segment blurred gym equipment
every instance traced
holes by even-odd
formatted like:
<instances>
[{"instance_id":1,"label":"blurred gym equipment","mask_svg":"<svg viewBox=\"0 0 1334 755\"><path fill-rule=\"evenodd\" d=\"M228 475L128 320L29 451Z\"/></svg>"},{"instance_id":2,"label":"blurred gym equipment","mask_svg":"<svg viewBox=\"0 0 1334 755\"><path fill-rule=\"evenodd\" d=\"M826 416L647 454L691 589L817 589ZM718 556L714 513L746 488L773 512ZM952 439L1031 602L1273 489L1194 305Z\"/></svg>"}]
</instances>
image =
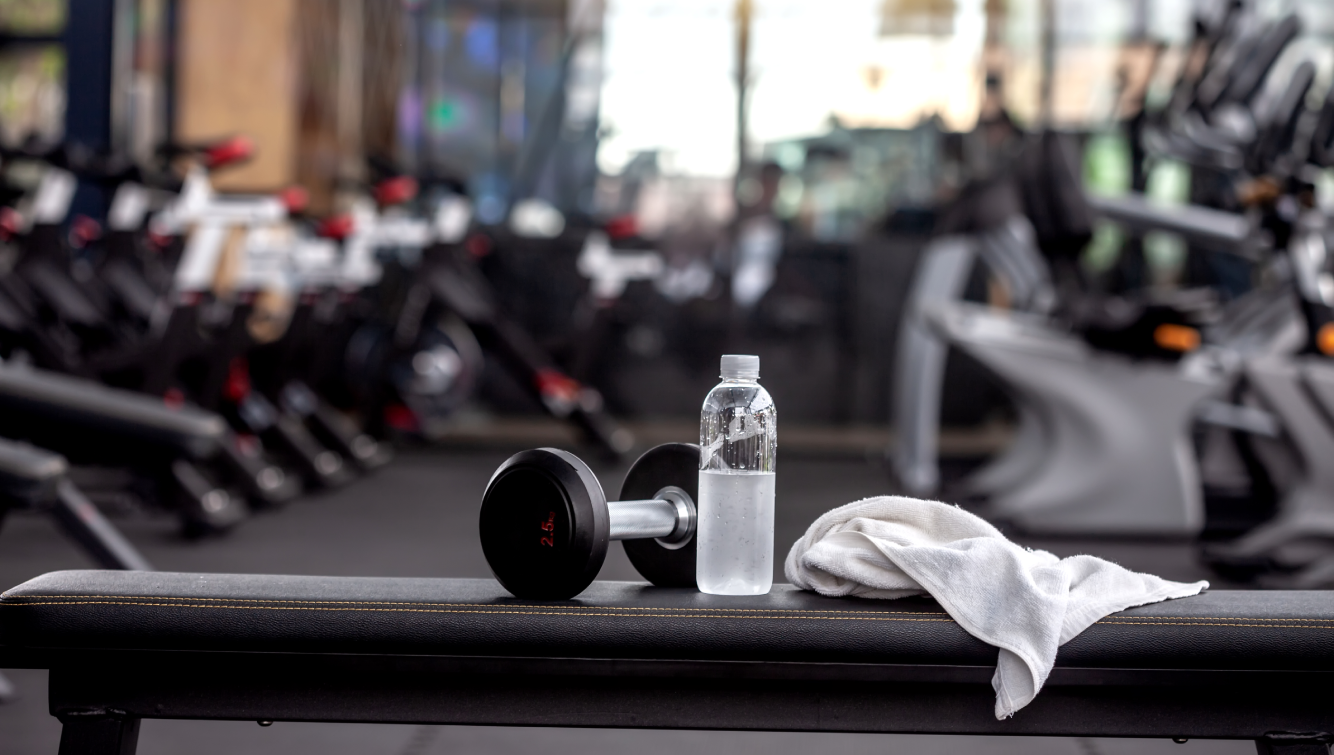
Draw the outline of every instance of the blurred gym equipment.
<instances>
[{"instance_id":1,"label":"blurred gym equipment","mask_svg":"<svg viewBox=\"0 0 1334 755\"><path fill-rule=\"evenodd\" d=\"M1273 242L1272 223L1262 229L1244 217L1205 208L1169 213L1134 197L1080 204L1081 189L1053 136L1046 135L1031 142L1012 164L1018 176L984 183L960 202L975 235L938 240L922 263L900 340L900 376L895 386L899 436L895 465L906 487L922 495L935 491L934 429L945 347L924 330L924 323L1002 375L1015 392L1021 425L1012 449L961 485L960 491L987 500L987 514L1030 532L1182 535L1194 536L1206 525L1200 474L1191 441L1195 418L1231 426L1252 417L1226 403L1238 380L1240 360L1257 349L1279 349L1297 317L1285 285L1272 286L1221 309L1205 290L1108 296L1087 290L1070 260L1091 234L1090 218L1095 210L1140 232L1148 229L1178 233L1191 242L1246 259L1257 259ZM1298 67L1283 92L1255 122L1248 143L1235 138L1228 146L1254 175L1272 173L1291 154L1314 71L1309 63ZM1250 103L1280 53L1300 27L1291 15L1264 32L1254 54L1219 62L1225 80L1238 82L1225 102ZM1048 310L1060 320L1001 314L948 303L958 296L978 247L991 270L1018 292L1016 310ZM1043 291L1051 280L1059 296L1052 307L1044 297L1033 307L1034 280ZM1051 277L1030 273L1042 259L1034 245L1050 260ZM1012 248L990 242L996 237L1020 240Z\"/></svg>"}]
</instances>

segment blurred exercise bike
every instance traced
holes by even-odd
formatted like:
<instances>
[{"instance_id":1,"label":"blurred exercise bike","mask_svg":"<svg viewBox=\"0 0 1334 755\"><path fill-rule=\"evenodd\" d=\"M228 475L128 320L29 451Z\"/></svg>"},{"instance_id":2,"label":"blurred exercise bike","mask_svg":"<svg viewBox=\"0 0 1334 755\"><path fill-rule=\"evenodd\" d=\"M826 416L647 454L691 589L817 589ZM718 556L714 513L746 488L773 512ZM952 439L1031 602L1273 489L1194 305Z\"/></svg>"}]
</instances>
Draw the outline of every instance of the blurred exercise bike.
<instances>
[{"instance_id":1,"label":"blurred exercise bike","mask_svg":"<svg viewBox=\"0 0 1334 755\"><path fill-rule=\"evenodd\" d=\"M567 375L536 340L503 312L490 285L476 265L474 250L495 244L490 237L474 234L461 244L439 241L423 250L417 276L431 296L426 315L439 311L455 315L473 332L482 348L495 355L551 416L572 423L589 442L606 454L617 457L629 450L634 438L618 425L606 413L600 393Z\"/></svg>"}]
</instances>

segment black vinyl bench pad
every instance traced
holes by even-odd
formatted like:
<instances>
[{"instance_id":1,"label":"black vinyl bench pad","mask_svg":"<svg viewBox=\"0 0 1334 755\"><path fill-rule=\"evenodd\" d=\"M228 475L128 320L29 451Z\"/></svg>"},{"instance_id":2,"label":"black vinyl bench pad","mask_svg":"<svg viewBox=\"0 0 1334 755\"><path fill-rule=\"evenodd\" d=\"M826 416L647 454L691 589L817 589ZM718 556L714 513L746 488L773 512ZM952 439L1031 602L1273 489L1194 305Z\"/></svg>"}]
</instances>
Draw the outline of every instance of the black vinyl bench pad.
<instances>
[{"instance_id":1,"label":"black vinyl bench pad","mask_svg":"<svg viewBox=\"0 0 1334 755\"><path fill-rule=\"evenodd\" d=\"M1008 721L995 721L991 685L997 650L970 637L931 600L828 599L778 584L768 596L729 598L627 583L597 582L575 600L548 603L513 599L491 580L340 578L82 571L51 573L7 591L0 600L0 665L51 668L51 710L68 723L89 716L381 722L769 730L1260 738L1275 732L1334 731L1334 711L1326 702L1334 681L1334 592L1217 592L1125 611L1103 620L1061 649L1056 669L1035 702Z\"/></svg>"},{"instance_id":2,"label":"black vinyl bench pad","mask_svg":"<svg viewBox=\"0 0 1334 755\"><path fill-rule=\"evenodd\" d=\"M73 571L44 575L5 592L0 599L0 644L13 648L144 649L374 654L479 655L677 660L734 660L994 666L997 651L964 632L933 600L830 599L779 584L765 596L726 597L626 583L597 582L575 600L545 603L514 599L492 580L366 578ZM1107 617L1061 649L1057 667L1334 671L1334 592L1212 591L1199 596L1140 607Z\"/></svg>"}]
</instances>

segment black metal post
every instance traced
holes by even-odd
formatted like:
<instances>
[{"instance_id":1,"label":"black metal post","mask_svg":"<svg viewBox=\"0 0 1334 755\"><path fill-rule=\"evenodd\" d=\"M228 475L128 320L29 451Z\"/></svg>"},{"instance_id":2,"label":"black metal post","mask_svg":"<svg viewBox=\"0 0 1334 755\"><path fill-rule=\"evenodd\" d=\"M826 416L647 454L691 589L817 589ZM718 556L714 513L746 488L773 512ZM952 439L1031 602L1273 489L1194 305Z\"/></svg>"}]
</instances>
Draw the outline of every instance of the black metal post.
<instances>
[{"instance_id":1,"label":"black metal post","mask_svg":"<svg viewBox=\"0 0 1334 755\"><path fill-rule=\"evenodd\" d=\"M68 20L64 35L67 59L67 102L65 118L65 134L68 141L81 143L97 149L106 149L110 145L112 65L115 0L69 0Z\"/></svg>"},{"instance_id":2,"label":"black metal post","mask_svg":"<svg viewBox=\"0 0 1334 755\"><path fill-rule=\"evenodd\" d=\"M62 717L63 728L59 748L59 755L135 755L140 725L140 718L117 716L102 712L85 715L69 715Z\"/></svg>"},{"instance_id":3,"label":"black metal post","mask_svg":"<svg viewBox=\"0 0 1334 755\"><path fill-rule=\"evenodd\" d=\"M63 531L76 542L103 568L147 571L152 569L148 562L78 489L70 480L62 480L58 485L56 496L51 508L52 514Z\"/></svg>"},{"instance_id":4,"label":"black metal post","mask_svg":"<svg viewBox=\"0 0 1334 755\"><path fill-rule=\"evenodd\" d=\"M1323 732L1274 732L1255 740L1258 755L1330 755L1332 735Z\"/></svg>"},{"instance_id":5,"label":"black metal post","mask_svg":"<svg viewBox=\"0 0 1334 755\"><path fill-rule=\"evenodd\" d=\"M67 25L64 34L67 66L66 79L65 141L72 144L77 143L98 151L107 150L111 147L113 58L115 23L115 0L69 0ZM100 220L105 214L107 203L105 192L96 186L82 181L71 206L71 215L83 214Z\"/></svg>"}]
</instances>

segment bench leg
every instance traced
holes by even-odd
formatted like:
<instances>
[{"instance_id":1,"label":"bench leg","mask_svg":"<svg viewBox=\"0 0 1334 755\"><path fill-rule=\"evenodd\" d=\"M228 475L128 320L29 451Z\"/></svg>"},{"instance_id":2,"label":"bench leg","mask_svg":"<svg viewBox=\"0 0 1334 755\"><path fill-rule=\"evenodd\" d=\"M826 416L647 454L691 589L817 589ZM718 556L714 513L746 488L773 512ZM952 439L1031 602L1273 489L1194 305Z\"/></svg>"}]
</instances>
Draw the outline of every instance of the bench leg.
<instances>
[{"instance_id":1,"label":"bench leg","mask_svg":"<svg viewBox=\"0 0 1334 755\"><path fill-rule=\"evenodd\" d=\"M148 562L78 489L68 480L62 480L58 486L56 499L53 504L52 512L60 528L83 548L102 568L129 570L153 570Z\"/></svg>"},{"instance_id":2,"label":"bench leg","mask_svg":"<svg viewBox=\"0 0 1334 755\"><path fill-rule=\"evenodd\" d=\"M1255 740L1258 755L1330 755L1331 735L1324 733L1274 733Z\"/></svg>"},{"instance_id":3,"label":"bench leg","mask_svg":"<svg viewBox=\"0 0 1334 755\"><path fill-rule=\"evenodd\" d=\"M111 716L91 715L64 718L58 755L135 755L141 719Z\"/></svg>"}]
</instances>

